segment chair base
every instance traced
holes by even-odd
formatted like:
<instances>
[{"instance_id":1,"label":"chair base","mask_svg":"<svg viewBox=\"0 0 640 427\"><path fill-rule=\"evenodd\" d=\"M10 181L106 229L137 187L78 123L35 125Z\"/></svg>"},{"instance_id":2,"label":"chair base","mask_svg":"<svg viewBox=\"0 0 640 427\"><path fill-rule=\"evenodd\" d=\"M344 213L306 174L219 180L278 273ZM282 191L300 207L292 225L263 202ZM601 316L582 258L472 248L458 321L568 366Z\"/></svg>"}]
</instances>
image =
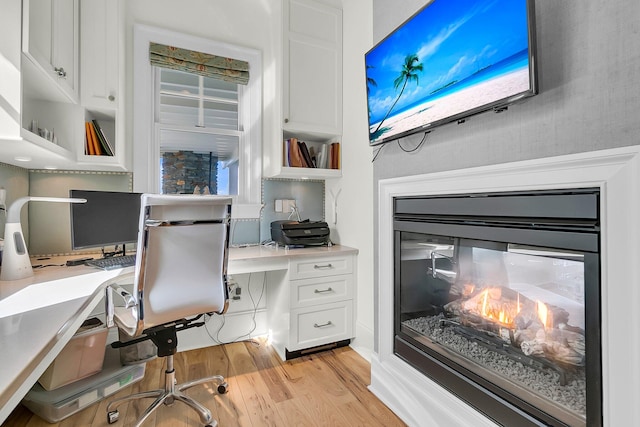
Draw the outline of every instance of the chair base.
<instances>
[{"instance_id":1,"label":"chair base","mask_svg":"<svg viewBox=\"0 0 640 427\"><path fill-rule=\"evenodd\" d=\"M107 407L107 420L109 424L115 423L119 417L119 413L117 407L121 404L132 400L148 398L155 398L154 402L148 407L136 422L135 427L140 427L145 420L161 405L171 406L175 401L182 402L198 413L201 421L206 427L217 427L217 421L213 419L210 411L200 403L183 393L183 391L195 386L206 383L213 382L217 383L217 390L219 394L225 394L229 386L222 375L216 375L176 385L175 374L173 367L173 354L167 357L167 369L165 372L165 389L160 389L136 393L128 396L111 401Z\"/></svg>"}]
</instances>

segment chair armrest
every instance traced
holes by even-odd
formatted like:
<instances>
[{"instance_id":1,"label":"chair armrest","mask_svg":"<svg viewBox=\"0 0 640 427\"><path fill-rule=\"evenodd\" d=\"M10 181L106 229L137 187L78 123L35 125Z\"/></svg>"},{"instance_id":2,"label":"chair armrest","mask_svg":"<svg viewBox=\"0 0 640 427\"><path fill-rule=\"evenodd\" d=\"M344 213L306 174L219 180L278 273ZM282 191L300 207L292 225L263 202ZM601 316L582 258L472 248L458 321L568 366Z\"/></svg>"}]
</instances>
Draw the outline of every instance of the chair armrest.
<instances>
[{"instance_id":1,"label":"chair armrest","mask_svg":"<svg viewBox=\"0 0 640 427\"><path fill-rule=\"evenodd\" d=\"M133 273L129 273L117 276L106 283L105 305L106 321L107 328L115 326L114 319L115 308L114 299L114 293L120 296L124 304L124 309L130 309L137 306L137 300L132 294L120 286L119 283L126 279L133 279L134 275Z\"/></svg>"}]
</instances>

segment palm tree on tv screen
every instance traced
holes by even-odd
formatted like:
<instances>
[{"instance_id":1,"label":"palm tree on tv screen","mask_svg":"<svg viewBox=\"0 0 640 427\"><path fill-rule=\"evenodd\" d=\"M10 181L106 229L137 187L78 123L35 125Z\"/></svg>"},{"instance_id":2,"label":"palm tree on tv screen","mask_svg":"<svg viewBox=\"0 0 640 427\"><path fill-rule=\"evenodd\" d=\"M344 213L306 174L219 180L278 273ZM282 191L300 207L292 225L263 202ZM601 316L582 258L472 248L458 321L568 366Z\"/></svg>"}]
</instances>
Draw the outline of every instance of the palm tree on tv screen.
<instances>
[{"instance_id":1,"label":"palm tree on tv screen","mask_svg":"<svg viewBox=\"0 0 640 427\"><path fill-rule=\"evenodd\" d=\"M367 95L369 95L371 86L376 87L377 87L377 82L371 76L370 78L367 74L366 80L367 88ZM374 68L376 68L371 65L366 65L366 69ZM369 117L371 114L371 110L369 105L368 110Z\"/></svg>"},{"instance_id":2,"label":"palm tree on tv screen","mask_svg":"<svg viewBox=\"0 0 640 427\"><path fill-rule=\"evenodd\" d=\"M405 58L400 74L394 81L394 88L397 90L400 85L403 85L398 96L390 108L373 133L375 135L380 129L383 123L389 116L391 112L401 97L409 81L415 81L418 85L418 71L423 71L423 64L419 62L419 57L415 54L408 54Z\"/></svg>"}]
</instances>

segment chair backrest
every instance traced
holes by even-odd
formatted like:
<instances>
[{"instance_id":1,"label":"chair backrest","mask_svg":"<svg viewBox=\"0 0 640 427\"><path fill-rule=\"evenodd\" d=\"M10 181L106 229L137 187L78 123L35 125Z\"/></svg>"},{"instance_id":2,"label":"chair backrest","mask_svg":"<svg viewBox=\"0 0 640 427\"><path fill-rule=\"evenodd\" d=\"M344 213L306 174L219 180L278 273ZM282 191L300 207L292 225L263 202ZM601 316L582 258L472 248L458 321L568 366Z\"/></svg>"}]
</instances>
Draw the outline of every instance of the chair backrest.
<instances>
[{"instance_id":1,"label":"chair backrest","mask_svg":"<svg viewBox=\"0 0 640 427\"><path fill-rule=\"evenodd\" d=\"M228 305L227 274L231 197L207 195L169 195L143 194L141 200L141 210L135 272L135 283L138 302L139 318L135 335L139 335L144 329L201 314L214 312L223 313Z\"/></svg>"}]
</instances>

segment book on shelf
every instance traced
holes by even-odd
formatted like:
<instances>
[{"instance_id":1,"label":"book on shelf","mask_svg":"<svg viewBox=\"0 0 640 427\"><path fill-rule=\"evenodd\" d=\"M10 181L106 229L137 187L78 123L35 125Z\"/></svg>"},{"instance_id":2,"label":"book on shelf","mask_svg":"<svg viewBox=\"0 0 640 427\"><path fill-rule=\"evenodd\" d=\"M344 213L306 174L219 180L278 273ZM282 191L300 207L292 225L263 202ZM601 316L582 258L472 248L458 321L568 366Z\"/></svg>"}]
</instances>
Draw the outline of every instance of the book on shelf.
<instances>
[{"instance_id":1,"label":"book on shelf","mask_svg":"<svg viewBox=\"0 0 640 427\"><path fill-rule=\"evenodd\" d=\"M289 138L289 167L304 167L304 162L300 148L297 138Z\"/></svg>"},{"instance_id":2,"label":"book on shelf","mask_svg":"<svg viewBox=\"0 0 640 427\"><path fill-rule=\"evenodd\" d=\"M328 154L327 151L327 144L322 144L320 148L319 152L317 156L317 167L320 168L326 169L327 167Z\"/></svg>"},{"instance_id":3,"label":"book on shelf","mask_svg":"<svg viewBox=\"0 0 640 427\"><path fill-rule=\"evenodd\" d=\"M290 146L290 139L289 141L288 139L283 141L283 154L282 159L283 157L283 162L282 166L287 167L291 166L290 165L290 152L289 154Z\"/></svg>"},{"instance_id":4,"label":"book on shelf","mask_svg":"<svg viewBox=\"0 0 640 427\"><path fill-rule=\"evenodd\" d=\"M86 146L85 153L89 155L99 155L100 153L99 148L95 139L95 132L90 122L85 122L86 136Z\"/></svg>"},{"instance_id":5,"label":"book on shelf","mask_svg":"<svg viewBox=\"0 0 640 427\"><path fill-rule=\"evenodd\" d=\"M95 120L85 122L86 138L85 154L90 155L100 155L113 156L114 151L113 146L96 120Z\"/></svg>"},{"instance_id":6,"label":"book on shelf","mask_svg":"<svg viewBox=\"0 0 640 427\"><path fill-rule=\"evenodd\" d=\"M329 150L329 156L328 165L327 165L329 169L340 169L340 142L335 142L330 144Z\"/></svg>"},{"instance_id":7,"label":"book on shelf","mask_svg":"<svg viewBox=\"0 0 640 427\"><path fill-rule=\"evenodd\" d=\"M95 129L97 137L104 152L109 156L113 156L115 151L114 147L112 143L106 135L104 131L100 126L97 120L93 119L92 123Z\"/></svg>"},{"instance_id":8,"label":"book on shelf","mask_svg":"<svg viewBox=\"0 0 640 427\"><path fill-rule=\"evenodd\" d=\"M321 143L309 144L296 138L290 138L283 141L283 166L288 167L319 168L317 169L340 169L340 142L329 143Z\"/></svg>"},{"instance_id":9,"label":"book on shelf","mask_svg":"<svg viewBox=\"0 0 640 427\"><path fill-rule=\"evenodd\" d=\"M311 144L308 148L312 164L312 167L317 168L317 156L315 147L312 145Z\"/></svg>"},{"instance_id":10,"label":"book on shelf","mask_svg":"<svg viewBox=\"0 0 640 427\"><path fill-rule=\"evenodd\" d=\"M303 167L311 168L315 167L312 159L311 156L309 149L304 141L300 141L299 144L300 150L302 155L303 163Z\"/></svg>"}]
</instances>

